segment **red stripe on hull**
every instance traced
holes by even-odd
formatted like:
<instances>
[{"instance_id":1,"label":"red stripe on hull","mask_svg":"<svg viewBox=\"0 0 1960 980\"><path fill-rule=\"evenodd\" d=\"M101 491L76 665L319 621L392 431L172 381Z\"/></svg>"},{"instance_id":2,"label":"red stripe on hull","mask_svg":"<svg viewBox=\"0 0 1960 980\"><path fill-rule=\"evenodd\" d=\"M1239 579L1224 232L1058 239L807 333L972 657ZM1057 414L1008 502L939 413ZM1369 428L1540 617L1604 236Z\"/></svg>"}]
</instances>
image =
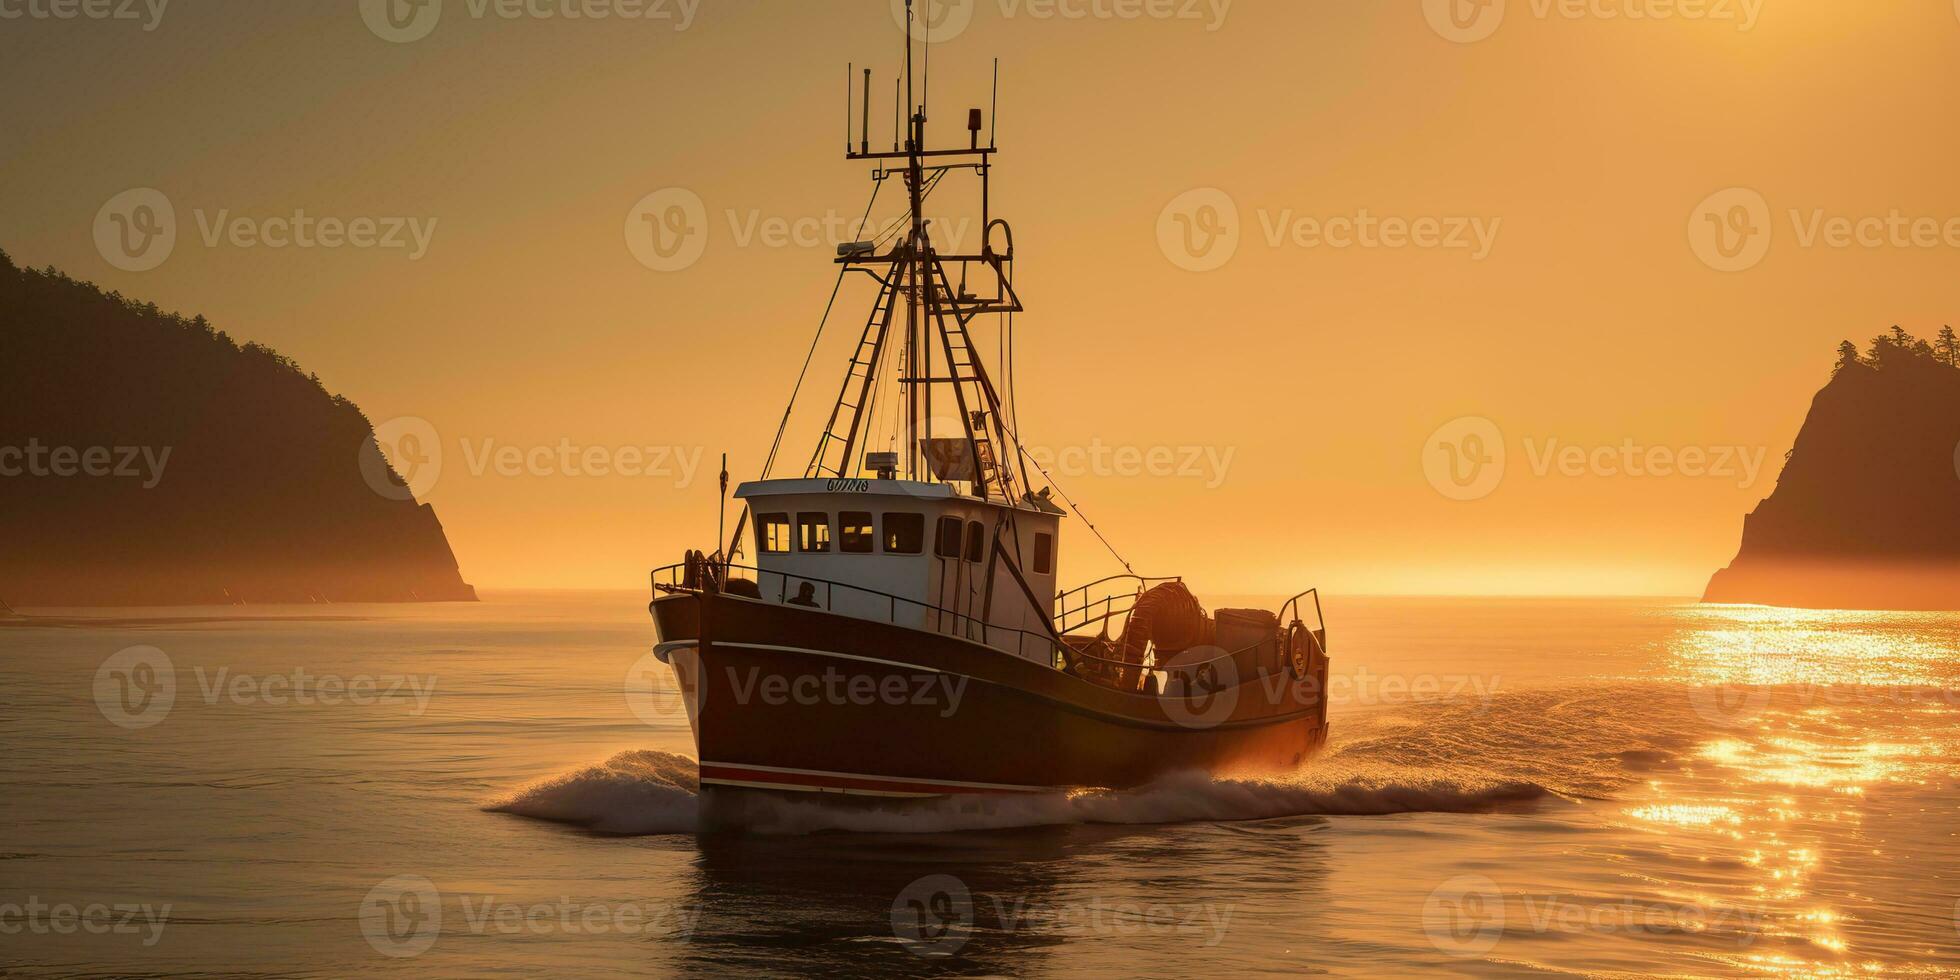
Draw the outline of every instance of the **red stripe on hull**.
<instances>
[{"instance_id":1,"label":"red stripe on hull","mask_svg":"<svg viewBox=\"0 0 1960 980\"><path fill-rule=\"evenodd\" d=\"M752 786L758 784L795 790L874 793L925 796L976 794L1029 794L1058 791L1058 788L972 786L946 782L909 780L836 773L795 772L791 773L703 763L700 768L702 782Z\"/></svg>"}]
</instances>

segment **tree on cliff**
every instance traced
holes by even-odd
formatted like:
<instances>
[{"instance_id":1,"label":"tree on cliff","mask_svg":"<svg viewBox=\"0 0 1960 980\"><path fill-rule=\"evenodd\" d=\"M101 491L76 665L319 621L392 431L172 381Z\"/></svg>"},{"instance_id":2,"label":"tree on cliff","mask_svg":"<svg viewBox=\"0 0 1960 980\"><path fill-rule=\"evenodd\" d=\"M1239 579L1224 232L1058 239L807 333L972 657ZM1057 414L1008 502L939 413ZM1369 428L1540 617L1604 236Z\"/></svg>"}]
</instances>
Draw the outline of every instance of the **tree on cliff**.
<instances>
[{"instance_id":1,"label":"tree on cliff","mask_svg":"<svg viewBox=\"0 0 1960 980\"><path fill-rule=\"evenodd\" d=\"M1950 366L1960 366L1960 340L1951 326L1947 325L1942 327L1938 335L1938 339L1935 345L1935 351L1938 359Z\"/></svg>"},{"instance_id":2,"label":"tree on cliff","mask_svg":"<svg viewBox=\"0 0 1960 980\"><path fill-rule=\"evenodd\" d=\"M1894 325L1889 334L1881 334L1873 339L1865 363L1880 369L1921 360L1950 365L1956 364L1951 356L1942 353L1943 348L1914 337L1900 326ZM1948 344L1951 330L1942 330L1941 344Z\"/></svg>"},{"instance_id":3,"label":"tree on cliff","mask_svg":"<svg viewBox=\"0 0 1960 980\"><path fill-rule=\"evenodd\" d=\"M1833 371L1833 375L1853 367L1861 366L1862 363L1857 345L1846 339L1838 346L1838 360Z\"/></svg>"}]
</instances>

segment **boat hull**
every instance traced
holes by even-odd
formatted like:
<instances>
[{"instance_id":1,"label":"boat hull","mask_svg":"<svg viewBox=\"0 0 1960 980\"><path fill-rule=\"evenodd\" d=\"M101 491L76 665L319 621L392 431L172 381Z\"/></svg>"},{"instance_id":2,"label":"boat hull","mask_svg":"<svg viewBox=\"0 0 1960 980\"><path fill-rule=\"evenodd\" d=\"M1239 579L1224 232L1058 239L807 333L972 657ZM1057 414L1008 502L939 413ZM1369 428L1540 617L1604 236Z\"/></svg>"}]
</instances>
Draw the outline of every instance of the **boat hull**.
<instances>
[{"instance_id":1,"label":"boat hull","mask_svg":"<svg viewBox=\"0 0 1960 980\"><path fill-rule=\"evenodd\" d=\"M1186 769L1225 775L1294 769L1325 742L1324 673L1298 678L1283 669L1257 670L1232 689L1188 699L1119 692L964 639L733 596L677 594L654 601L663 657L676 671L697 745L703 788L904 800L963 794L1040 793L1075 787L1130 787Z\"/></svg>"}]
</instances>

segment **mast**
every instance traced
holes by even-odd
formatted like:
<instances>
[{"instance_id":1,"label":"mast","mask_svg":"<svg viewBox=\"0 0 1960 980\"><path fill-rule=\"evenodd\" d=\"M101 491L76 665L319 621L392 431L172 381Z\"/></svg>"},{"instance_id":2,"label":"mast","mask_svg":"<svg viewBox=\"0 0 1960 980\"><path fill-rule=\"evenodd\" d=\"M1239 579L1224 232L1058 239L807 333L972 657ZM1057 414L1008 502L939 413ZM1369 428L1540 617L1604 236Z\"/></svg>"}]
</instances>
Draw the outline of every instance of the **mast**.
<instances>
[{"instance_id":1,"label":"mast","mask_svg":"<svg viewBox=\"0 0 1960 980\"><path fill-rule=\"evenodd\" d=\"M926 94L914 84L915 0L906 0L906 52L900 111L905 136L890 153L870 152L867 132L853 148L847 138L846 159L875 161L874 181L903 175L907 196L903 238L880 254L874 241L840 246L837 263L876 280L882 288L806 475L849 478L866 470L858 435L871 431L863 416L875 402L876 376L883 371L898 300L905 302L901 355L892 369L902 393L902 418L893 426L903 437L902 476L913 481L961 480L969 483L975 496L1012 503L1018 495L1014 438L1002 413L1001 400L967 328L979 316L1017 313L1023 309L1011 283L1012 235L1005 222L992 218L990 188L993 141L981 146L982 110L969 110L969 147L928 149ZM953 171L970 171L978 178L982 241L978 251L942 254L934 246L924 206L928 193ZM948 387L960 418L960 439L934 432L934 389ZM995 280L989 296L967 291L969 275L975 269ZM1006 251L994 251L994 226L1002 227ZM953 287L948 265L960 268L960 288ZM871 78L867 69L865 117L868 125Z\"/></svg>"},{"instance_id":2,"label":"mast","mask_svg":"<svg viewBox=\"0 0 1960 980\"><path fill-rule=\"evenodd\" d=\"M923 208L923 165L919 155L923 145L924 120L922 111L916 108L913 85L913 63L914 17L913 0L906 0L905 62L908 130L905 146L907 155L905 180L908 191L910 227L908 236L907 267L907 348L914 363L909 377L915 381L930 372L930 348L921 343L920 302L922 252L926 242ZM924 439L931 438L930 401L929 387L902 381L907 395L908 417L912 423L907 430L907 478L917 480L920 472L916 464L920 450L919 419L925 418ZM925 399L923 417L918 404L922 393Z\"/></svg>"}]
</instances>

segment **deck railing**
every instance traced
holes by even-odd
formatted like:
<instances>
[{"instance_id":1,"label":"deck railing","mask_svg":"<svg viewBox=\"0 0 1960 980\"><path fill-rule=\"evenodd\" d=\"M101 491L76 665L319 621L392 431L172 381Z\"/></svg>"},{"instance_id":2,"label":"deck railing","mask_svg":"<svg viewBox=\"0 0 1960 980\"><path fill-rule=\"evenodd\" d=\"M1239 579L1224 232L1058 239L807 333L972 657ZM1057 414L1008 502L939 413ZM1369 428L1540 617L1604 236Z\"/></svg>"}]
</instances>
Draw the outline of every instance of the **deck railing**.
<instances>
[{"instance_id":1,"label":"deck railing","mask_svg":"<svg viewBox=\"0 0 1960 980\"><path fill-rule=\"evenodd\" d=\"M1107 577L1061 593L1057 597L1056 627L1059 632L1068 634L1092 625L1105 624L1129 613L1143 593L1158 584L1181 582L1181 577L1147 577L1130 574L1120 574ZM1116 590L1112 583L1130 583L1128 590ZM1097 591L1103 594L1091 599Z\"/></svg>"},{"instance_id":2,"label":"deck railing","mask_svg":"<svg viewBox=\"0 0 1960 980\"><path fill-rule=\"evenodd\" d=\"M649 574L654 594L698 594L711 586L720 593L742 595L732 582L749 582L761 597L760 575L774 575L780 580L774 600L779 605L802 605L789 600L791 582L812 584L814 609L866 619L859 613L836 613L837 594L871 597L871 603L853 603L859 609L885 604L888 624L911 628L921 628L901 621L900 610L938 614L938 632L1001 649L990 641L996 631L1013 636L1015 655L1046 657L1053 667L1129 693L1148 694L1173 690L1172 680L1181 680L1184 692L1200 690L1219 675L1221 661L1234 661L1264 645L1263 641L1204 660L1164 667L1102 657L1069 645L1072 632L1128 612L1139 595L1155 584L1182 580L1176 577L1113 576L1063 593L1059 598L1084 597L1072 607L1076 624L1065 627L1064 615L1058 611L1054 630L1039 631L984 621L964 613L918 600L856 585L791 573L706 561L661 566ZM1303 678L1314 657L1326 658L1325 627L1317 589L1309 589L1288 599L1279 609L1278 665ZM1118 580L1137 583L1133 593L1112 593L1095 600L1085 599L1091 592ZM1299 617L1309 599L1316 619L1310 628ZM1130 681L1121 685L1109 682L1117 677Z\"/></svg>"}]
</instances>

